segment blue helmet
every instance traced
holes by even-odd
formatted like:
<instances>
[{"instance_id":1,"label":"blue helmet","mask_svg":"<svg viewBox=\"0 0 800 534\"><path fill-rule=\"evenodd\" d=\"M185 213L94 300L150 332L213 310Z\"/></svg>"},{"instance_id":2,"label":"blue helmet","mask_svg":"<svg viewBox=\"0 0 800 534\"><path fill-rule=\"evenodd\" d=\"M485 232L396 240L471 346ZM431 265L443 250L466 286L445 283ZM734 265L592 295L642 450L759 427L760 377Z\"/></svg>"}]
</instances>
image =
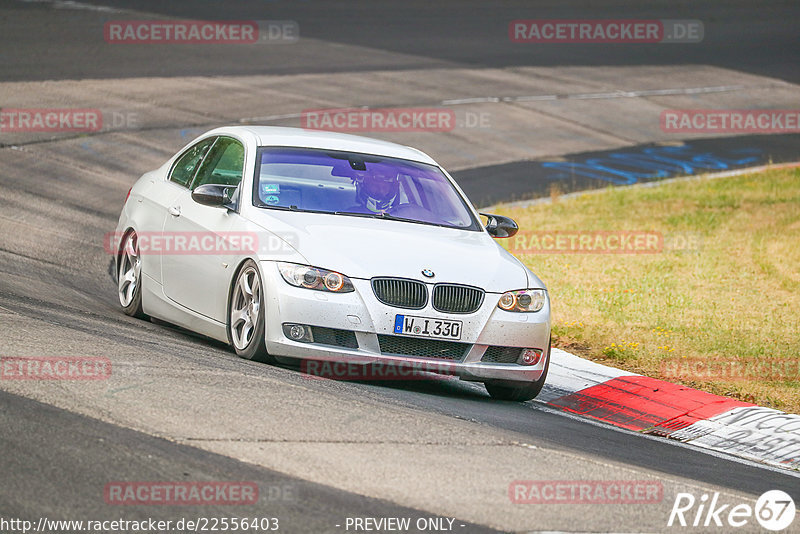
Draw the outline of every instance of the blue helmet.
<instances>
[{"instance_id":1,"label":"blue helmet","mask_svg":"<svg viewBox=\"0 0 800 534\"><path fill-rule=\"evenodd\" d=\"M399 191L399 180L397 175L394 171L390 172L385 172L379 169L375 169L358 177L355 179L356 191L356 198L358 202L372 212L378 212L387 210L391 208L396 198Z\"/></svg>"}]
</instances>

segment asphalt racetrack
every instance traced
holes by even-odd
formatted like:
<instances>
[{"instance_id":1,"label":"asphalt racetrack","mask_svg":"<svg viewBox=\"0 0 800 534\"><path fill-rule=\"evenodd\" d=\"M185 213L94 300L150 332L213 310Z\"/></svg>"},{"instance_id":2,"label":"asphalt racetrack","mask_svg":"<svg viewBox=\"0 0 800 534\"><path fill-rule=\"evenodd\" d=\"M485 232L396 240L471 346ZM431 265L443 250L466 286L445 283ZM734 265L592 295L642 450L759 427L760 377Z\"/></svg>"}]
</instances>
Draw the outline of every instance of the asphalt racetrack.
<instances>
[{"instance_id":1,"label":"asphalt racetrack","mask_svg":"<svg viewBox=\"0 0 800 534\"><path fill-rule=\"evenodd\" d=\"M239 517L278 518L281 532L353 532L353 518L407 517L418 531L487 532L491 531L664 532L677 494L718 495L721 502L751 504L766 490L782 489L800 503L799 475L569 416L536 401L521 404L492 401L480 385L450 380L375 383L311 380L293 368L242 361L230 348L164 324L136 320L121 313L102 238L114 228L128 188L143 172L156 168L198 134L214 126L236 123L298 126L302 111L310 108L440 106L453 110L458 122L453 131L363 133L419 147L452 171L477 205L547 195L556 181L564 192L665 178L678 173L627 165L604 175L590 161L668 147L697 173L710 171L697 162L716 161L717 171L799 158L798 135L723 135L666 133L659 127L659 112L669 108L797 108L800 58L797 36L800 5L793 2L395 2L240 2L0 1L0 104L4 108L95 108L103 111L104 128L87 134L0 130L0 356L77 356L110 358L114 373L106 381L0 381L0 519L128 520ZM509 20L530 19L690 19L704 22L704 41L690 44L517 44L508 39ZM301 34L296 43L258 45L123 45L104 42L103 27L110 20L182 19L295 21ZM249 481L259 485L258 503L240 506L119 506L103 496L108 484L121 481ZM629 504L514 504L508 494L513 480L649 480L664 487L660 502ZM754 521L736 532L761 532ZM713 525L682 530L723 532Z\"/></svg>"}]
</instances>

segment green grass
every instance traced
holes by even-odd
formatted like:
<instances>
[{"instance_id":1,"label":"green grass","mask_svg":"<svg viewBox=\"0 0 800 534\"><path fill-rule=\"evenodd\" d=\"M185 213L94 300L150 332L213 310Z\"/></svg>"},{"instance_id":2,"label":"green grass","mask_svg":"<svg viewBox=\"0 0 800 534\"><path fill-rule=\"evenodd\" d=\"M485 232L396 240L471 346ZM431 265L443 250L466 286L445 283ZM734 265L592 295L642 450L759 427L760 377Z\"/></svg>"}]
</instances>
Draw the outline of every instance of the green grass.
<instances>
[{"instance_id":1,"label":"green grass","mask_svg":"<svg viewBox=\"0 0 800 534\"><path fill-rule=\"evenodd\" d=\"M635 231L660 232L665 238L665 250L655 254L542 253L518 255L547 285L552 299L554 345L613 366L800 414L800 385L797 362L800 357L800 170L789 169L725 178L678 181L651 187L616 188L522 208L498 206L495 212L513 217L521 225L520 237L527 231ZM663 364L676 361L700 361L775 362L782 371L766 378L743 372L737 380L711 378L695 373L665 376ZM504 242L513 249L516 237Z\"/></svg>"}]
</instances>

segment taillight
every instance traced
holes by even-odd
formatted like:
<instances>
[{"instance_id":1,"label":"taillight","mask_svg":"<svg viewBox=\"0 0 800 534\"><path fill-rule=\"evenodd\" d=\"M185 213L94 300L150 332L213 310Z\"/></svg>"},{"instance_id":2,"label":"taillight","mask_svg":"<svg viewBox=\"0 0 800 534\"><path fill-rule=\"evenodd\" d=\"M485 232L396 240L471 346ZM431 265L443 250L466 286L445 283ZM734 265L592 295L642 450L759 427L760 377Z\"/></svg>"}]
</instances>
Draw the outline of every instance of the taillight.
<instances>
[{"instance_id":1,"label":"taillight","mask_svg":"<svg viewBox=\"0 0 800 534\"><path fill-rule=\"evenodd\" d=\"M126 204L130 196L132 189L131 187L127 193L125 200L125 202Z\"/></svg>"}]
</instances>

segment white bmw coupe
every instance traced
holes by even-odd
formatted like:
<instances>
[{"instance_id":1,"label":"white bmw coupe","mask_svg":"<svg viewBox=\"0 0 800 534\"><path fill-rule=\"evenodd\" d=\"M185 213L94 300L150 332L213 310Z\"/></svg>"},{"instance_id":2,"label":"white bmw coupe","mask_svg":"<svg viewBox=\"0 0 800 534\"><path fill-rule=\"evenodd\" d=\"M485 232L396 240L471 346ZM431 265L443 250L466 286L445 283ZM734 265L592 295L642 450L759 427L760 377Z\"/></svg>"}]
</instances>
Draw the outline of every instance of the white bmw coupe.
<instances>
[{"instance_id":1,"label":"white bmw coupe","mask_svg":"<svg viewBox=\"0 0 800 534\"><path fill-rule=\"evenodd\" d=\"M488 214L486 225L451 176L429 156L413 148L356 136L290 128L237 126L218 128L198 137L158 169L144 174L130 189L115 232L107 244L115 259L120 305L129 316L157 318L232 345L239 357L266 362L289 359L355 366L380 365L450 374L466 380L483 382L493 398L522 401L534 398L542 389L549 365L551 324L549 296L542 281L493 239L513 236L518 226L509 218Z\"/></svg>"}]
</instances>

